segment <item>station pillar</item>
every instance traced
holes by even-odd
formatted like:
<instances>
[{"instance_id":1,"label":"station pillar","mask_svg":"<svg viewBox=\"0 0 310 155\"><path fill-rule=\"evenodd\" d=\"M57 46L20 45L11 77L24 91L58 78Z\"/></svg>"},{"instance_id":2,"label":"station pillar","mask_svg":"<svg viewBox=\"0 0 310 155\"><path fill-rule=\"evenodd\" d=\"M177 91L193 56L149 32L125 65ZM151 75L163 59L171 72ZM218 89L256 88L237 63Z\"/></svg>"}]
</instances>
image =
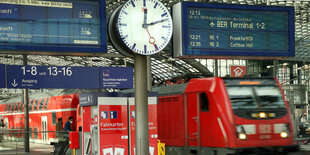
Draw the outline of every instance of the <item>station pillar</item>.
<instances>
[{"instance_id":1,"label":"station pillar","mask_svg":"<svg viewBox=\"0 0 310 155\"><path fill-rule=\"evenodd\" d=\"M136 155L148 155L149 153L149 141L148 120L148 116L147 85L147 56L137 54L137 55L134 56L134 64L135 86L135 115L136 119L135 124L135 137Z\"/></svg>"}]
</instances>

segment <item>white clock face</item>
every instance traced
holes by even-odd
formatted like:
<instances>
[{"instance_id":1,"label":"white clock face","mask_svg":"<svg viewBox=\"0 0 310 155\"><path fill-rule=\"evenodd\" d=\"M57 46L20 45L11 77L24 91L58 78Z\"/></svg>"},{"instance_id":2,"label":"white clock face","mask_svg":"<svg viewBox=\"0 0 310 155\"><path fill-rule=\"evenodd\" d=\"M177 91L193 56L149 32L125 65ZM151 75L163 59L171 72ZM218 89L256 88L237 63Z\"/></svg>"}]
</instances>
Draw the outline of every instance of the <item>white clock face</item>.
<instances>
[{"instance_id":1,"label":"white clock face","mask_svg":"<svg viewBox=\"0 0 310 155\"><path fill-rule=\"evenodd\" d=\"M117 21L117 30L119 34L121 39L127 47L136 53L144 55L149 55L157 53L161 51L169 42L171 38L173 29L172 19L168 9L158 0L130 0L125 3L120 10L119 15Z\"/></svg>"}]
</instances>

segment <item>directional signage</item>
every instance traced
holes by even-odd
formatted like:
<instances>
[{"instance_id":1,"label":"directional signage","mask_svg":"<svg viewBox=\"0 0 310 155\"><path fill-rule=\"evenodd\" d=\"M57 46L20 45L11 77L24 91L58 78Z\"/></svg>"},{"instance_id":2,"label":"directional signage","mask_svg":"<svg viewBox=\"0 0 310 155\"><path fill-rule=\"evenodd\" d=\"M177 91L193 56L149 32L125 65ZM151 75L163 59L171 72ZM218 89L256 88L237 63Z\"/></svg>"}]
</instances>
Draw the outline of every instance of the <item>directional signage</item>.
<instances>
[{"instance_id":1,"label":"directional signage","mask_svg":"<svg viewBox=\"0 0 310 155\"><path fill-rule=\"evenodd\" d=\"M6 87L5 84L5 65L4 64L0 64L0 88L5 88Z\"/></svg>"},{"instance_id":2,"label":"directional signage","mask_svg":"<svg viewBox=\"0 0 310 155\"><path fill-rule=\"evenodd\" d=\"M98 68L94 67L77 67L55 66L33 66L11 65L7 65L7 88L30 88L34 89L41 88L81 88L96 89L100 87L98 87L99 79Z\"/></svg>"},{"instance_id":3,"label":"directional signage","mask_svg":"<svg viewBox=\"0 0 310 155\"><path fill-rule=\"evenodd\" d=\"M294 56L294 7L257 6L239 5L216 4L204 3L181 2L173 6L173 13L175 29L174 40L174 57L199 57L234 56L250 57L254 58L258 56L263 57L285 57Z\"/></svg>"},{"instance_id":4,"label":"directional signage","mask_svg":"<svg viewBox=\"0 0 310 155\"><path fill-rule=\"evenodd\" d=\"M38 0L0 0L0 49L9 50L38 51L49 51L67 53L65 52L78 53L106 53L106 29L105 0L94 0L90 1L82 0L46 0L42 1Z\"/></svg>"},{"instance_id":5,"label":"directional signage","mask_svg":"<svg viewBox=\"0 0 310 155\"><path fill-rule=\"evenodd\" d=\"M100 70L100 88L133 88L133 68L129 67L101 67Z\"/></svg>"},{"instance_id":6,"label":"directional signage","mask_svg":"<svg viewBox=\"0 0 310 155\"><path fill-rule=\"evenodd\" d=\"M86 89L102 89L111 88L116 89L133 88L133 67L91 67L49 66L11 65L6 65L0 64L0 88L20 88L22 89L27 88L31 89L50 88L62 88L73 89L77 88Z\"/></svg>"}]
</instances>

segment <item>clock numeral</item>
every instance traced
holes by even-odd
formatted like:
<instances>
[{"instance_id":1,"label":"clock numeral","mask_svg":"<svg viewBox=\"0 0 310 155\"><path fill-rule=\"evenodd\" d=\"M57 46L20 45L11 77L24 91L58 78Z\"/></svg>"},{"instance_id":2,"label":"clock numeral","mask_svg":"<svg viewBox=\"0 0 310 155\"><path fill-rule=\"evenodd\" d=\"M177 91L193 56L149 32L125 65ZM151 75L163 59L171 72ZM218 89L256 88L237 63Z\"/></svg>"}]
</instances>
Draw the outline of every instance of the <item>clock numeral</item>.
<instances>
[{"instance_id":1,"label":"clock numeral","mask_svg":"<svg viewBox=\"0 0 310 155\"><path fill-rule=\"evenodd\" d=\"M163 17L167 15L167 12L166 12L161 15Z\"/></svg>"},{"instance_id":2,"label":"clock numeral","mask_svg":"<svg viewBox=\"0 0 310 155\"><path fill-rule=\"evenodd\" d=\"M119 26L127 26L127 24L125 23L120 23Z\"/></svg>"},{"instance_id":3,"label":"clock numeral","mask_svg":"<svg viewBox=\"0 0 310 155\"><path fill-rule=\"evenodd\" d=\"M131 1L132 6L135 7L135 5L133 1Z\"/></svg>"},{"instance_id":4,"label":"clock numeral","mask_svg":"<svg viewBox=\"0 0 310 155\"><path fill-rule=\"evenodd\" d=\"M144 51L145 55L147 51L147 46L145 44L144 46Z\"/></svg>"},{"instance_id":5,"label":"clock numeral","mask_svg":"<svg viewBox=\"0 0 310 155\"><path fill-rule=\"evenodd\" d=\"M164 37L160 37L164 40L167 41L167 38Z\"/></svg>"},{"instance_id":6,"label":"clock numeral","mask_svg":"<svg viewBox=\"0 0 310 155\"><path fill-rule=\"evenodd\" d=\"M172 28L170 26L164 25L161 27L166 28Z\"/></svg>"},{"instance_id":7,"label":"clock numeral","mask_svg":"<svg viewBox=\"0 0 310 155\"><path fill-rule=\"evenodd\" d=\"M156 52L158 49L157 45L155 43L154 45Z\"/></svg>"},{"instance_id":8,"label":"clock numeral","mask_svg":"<svg viewBox=\"0 0 310 155\"><path fill-rule=\"evenodd\" d=\"M127 38L129 36L127 35L121 38L123 39L123 40Z\"/></svg>"},{"instance_id":9,"label":"clock numeral","mask_svg":"<svg viewBox=\"0 0 310 155\"><path fill-rule=\"evenodd\" d=\"M154 6L155 10L158 4L158 2L156 2Z\"/></svg>"},{"instance_id":10,"label":"clock numeral","mask_svg":"<svg viewBox=\"0 0 310 155\"><path fill-rule=\"evenodd\" d=\"M122 12L123 14L128 15L128 13L126 11L122 10Z\"/></svg>"},{"instance_id":11,"label":"clock numeral","mask_svg":"<svg viewBox=\"0 0 310 155\"><path fill-rule=\"evenodd\" d=\"M136 43L134 43L132 47L132 51L133 50L135 49Z\"/></svg>"}]
</instances>

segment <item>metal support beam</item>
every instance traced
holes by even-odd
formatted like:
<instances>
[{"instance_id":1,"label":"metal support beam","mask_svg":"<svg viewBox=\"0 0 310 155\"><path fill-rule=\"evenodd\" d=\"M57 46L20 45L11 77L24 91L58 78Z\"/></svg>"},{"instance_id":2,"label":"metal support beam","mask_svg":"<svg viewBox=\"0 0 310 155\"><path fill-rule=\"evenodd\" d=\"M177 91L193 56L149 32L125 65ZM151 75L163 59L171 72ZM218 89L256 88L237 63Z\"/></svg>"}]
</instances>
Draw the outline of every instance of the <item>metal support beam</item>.
<instances>
[{"instance_id":1,"label":"metal support beam","mask_svg":"<svg viewBox=\"0 0 310 155\"><path fill-rule=\"evenodd\" d=\"M218 77L219 76L218 73L219 69L218 64L218 59L213 60L215 61L215 62L214 66L215 64L214 71L214 77Z\"/></svg>"},{"instance_id":2,"label":"metal support beam","mask_svg":"<svg viewBox=\"0 0 310 155\"><path fill-rule=\"evenodd\" d=\"M23 94L24 110L24 134L25 132L24 137L24 142L25 152L29 152L30 151L29 146L29 107L28 109L29 102L28 89L23 89ZM23 55L23 65L27 65L27 55Z\"/></svg>"},{"instance_id":3,"label":"metal support beam","mask_svg":"<svg viewBox=\"0 0 310 155\"><path fill-rule=\"evenodd\" d=\"M273 77L277 78L278 70L278 61L277 60L273 60Z\"/></svg>"},{"instance_id":4,"label":"metal support beam","mask_svg":"<svg viewBox=\"0 0 310 155\"><path fill-rule=\"evenodd\" d=\"M148 155L149 153L149 141L148 120L148 112L147 91L147 57L142 55L135 55L134 58L134 62L135 84L135 128L135 139L136 151L136 155Z\"/></svg>"}]
</instances>

